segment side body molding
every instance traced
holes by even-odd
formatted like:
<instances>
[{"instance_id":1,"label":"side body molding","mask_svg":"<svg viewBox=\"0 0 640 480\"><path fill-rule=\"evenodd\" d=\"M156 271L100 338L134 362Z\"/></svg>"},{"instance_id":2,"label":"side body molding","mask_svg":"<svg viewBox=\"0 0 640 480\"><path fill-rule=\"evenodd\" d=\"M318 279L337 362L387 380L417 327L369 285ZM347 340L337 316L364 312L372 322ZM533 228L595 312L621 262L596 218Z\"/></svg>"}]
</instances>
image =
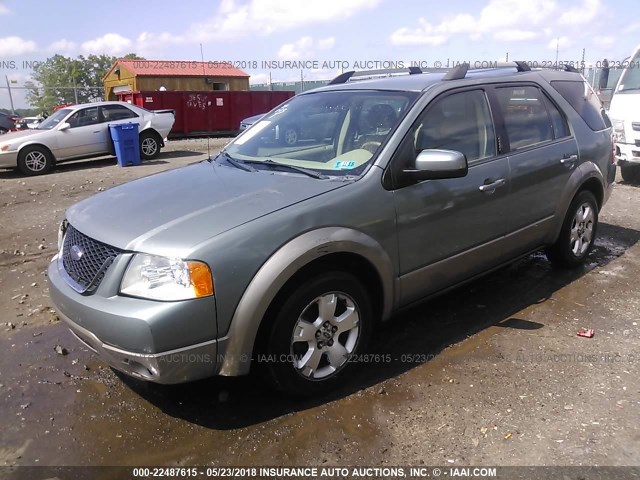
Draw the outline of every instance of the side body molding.
<instances>
[{"instance_id":1,"label":"side body molding","mask_svg":"<svg viewBox=\"0 0 640 480\"><path fill-rule=\"evenodd\" d=\"M250 283L239 302L232 319L227 335L221 341L226 347L222 357L219 374L229 376L241 375L249 373L255 340L261 322L270 304L287 281L301 268L320 257L334 253L351 253L361 256L372 264L379 274L383 289L382 310L382 320L389 317L393 307L393 302L395 269L387 252L374 240L368 235L352 229L340 227L325 227L305 233L285 244L264 263Z\"/></svg>"}]
</instances>

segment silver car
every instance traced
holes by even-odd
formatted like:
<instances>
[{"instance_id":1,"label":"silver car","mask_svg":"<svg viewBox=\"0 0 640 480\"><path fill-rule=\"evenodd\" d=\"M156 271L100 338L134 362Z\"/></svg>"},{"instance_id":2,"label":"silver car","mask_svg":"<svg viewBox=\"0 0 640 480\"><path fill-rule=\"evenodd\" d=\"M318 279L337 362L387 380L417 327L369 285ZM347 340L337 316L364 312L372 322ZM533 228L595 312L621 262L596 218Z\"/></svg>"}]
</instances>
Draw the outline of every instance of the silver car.
<instances>
[{"instance_id":1,"label":"silver car","mask_svg":"<svg viewBox=\"0 0 640 480\"><path fill-rule=\"evenodd\" d=\"M141 157L145 159L155 158L159 153L173 125L175 118L173 111L169 110L152 112L123 102L100 102L66 107L57 111L35 127L27 130L7 133L0 138L0 167L17 167L26 175L38 175L46 173L58 162L113 154L114 150L109 128L110 124L128 123L130 122L139 124Z\"/></svg>"},{"instance_id":2,"label":"silver car","mask_svg":"<svg viewBox=\"0 0 640 480\"><path fill-rule=\"evenodd\" d=\"M135 377L159 383L180 383L215 375L243 375L256 370L278 388L295 395L318 394L334 388L366 362L395 360L366 355L368 342L381 321L395 321L394 312L459 285L541 248L553 263L570 267L583 263L594 245L599 211L610 195L615 173L611 124L595 95L578 72L532 71L523 63L492 70L468 71L465 65L445 73L419 74L352 82L343 74L326 87L301 94L262 117L216 156L198 164L140 179L95 195L70 208L60 229L59 252L48 268L51 296L61 317L77 337L113 367ZM317 114L323 134L305 144L285 145L261 133L322 109L331 114L331 125ZM579 111L564 96L583 95Z\"/></svg>"}]
</instances>

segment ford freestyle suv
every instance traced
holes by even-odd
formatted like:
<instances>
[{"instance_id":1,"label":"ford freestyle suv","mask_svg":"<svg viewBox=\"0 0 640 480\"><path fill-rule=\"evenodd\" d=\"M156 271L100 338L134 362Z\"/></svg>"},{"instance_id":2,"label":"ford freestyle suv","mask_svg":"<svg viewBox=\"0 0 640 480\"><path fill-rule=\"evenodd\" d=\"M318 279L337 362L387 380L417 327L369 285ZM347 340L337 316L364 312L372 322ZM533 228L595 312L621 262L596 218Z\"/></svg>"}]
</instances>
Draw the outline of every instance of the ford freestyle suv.
<instances>
[{"instance_id":1,"label":"ford freestyle suv","mask_svg":"<svg viewBox=\"0 0 640 480\"><path fill-rule=\"evenodd\" d=\"M468 70L466 64L446 72L363 78L348 71L324 87L298 95L262 117L214 157L200 163L144 178L104 191L69 208L60 230L59 251L48 268L51 296L62 318L77 337L114 368L138 378L160 383L180 383L217 375L236 376L258 371L279 389L294 395L318 394L334 388L352 373L381 321L395 321L394 312L543 248L553 263L570 267L582 263L593 247L600 209L609 197L615 174L611 125L594 92L576 71L532 70L519 61L488 70ZM332 113L318 116L323 134L289 145L273 138L273 128L296 123L310 111Z\"/></svg>"}]
</instances>

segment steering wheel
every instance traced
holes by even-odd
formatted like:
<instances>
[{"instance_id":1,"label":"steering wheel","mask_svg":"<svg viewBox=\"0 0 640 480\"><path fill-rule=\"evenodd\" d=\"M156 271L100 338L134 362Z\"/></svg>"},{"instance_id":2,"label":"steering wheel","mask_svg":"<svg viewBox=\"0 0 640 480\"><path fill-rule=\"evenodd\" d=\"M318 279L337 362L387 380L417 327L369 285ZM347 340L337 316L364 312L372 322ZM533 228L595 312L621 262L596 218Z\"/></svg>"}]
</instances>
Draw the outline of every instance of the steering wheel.
<instances>
[{"instance_id":1,"label":"steering wheel","mask_svg":"<svg viewBox=\"0 0 640 480\"><path fill-rule=\"evenodd\" d=\"M359 148L364 149L368 151L373 154L381 145L381 142L377 141L367 141Z\"/></svg>"}]
</instances>

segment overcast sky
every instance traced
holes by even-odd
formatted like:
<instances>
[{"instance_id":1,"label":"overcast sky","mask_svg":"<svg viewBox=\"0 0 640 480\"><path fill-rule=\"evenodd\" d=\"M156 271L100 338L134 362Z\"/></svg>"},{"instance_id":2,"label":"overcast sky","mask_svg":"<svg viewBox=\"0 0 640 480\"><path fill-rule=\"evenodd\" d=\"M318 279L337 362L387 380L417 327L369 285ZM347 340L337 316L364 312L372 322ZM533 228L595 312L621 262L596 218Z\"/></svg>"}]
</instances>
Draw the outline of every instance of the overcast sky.
<instances>
[{"instance_id":1,"label":"overcast sky","mask_svg":"<svg viewBox=\"0 0 640 480\"><path fill-rule=\"evenodd\" d=\"M230 60L251 67L258 61L256 68L242 68L252 75L252 83L264 82L269 76L262 61L272 60L341 61L349 69L357 61L419 61L425 67L449 60L465 61L503 60L508 52L509 60L554 61L559 42L558 60L579 61L585 48L587 62L604 58L623 59L640 43L640 20L637 2L632 0L452 0L445 1L355 0L183 0L176 2L110 0L102 3L66 1L0 0L0 86L5 86L5 74L19 87L28 79L30 72L24 61L43 60L55 53L73 56L88 53L118 55L134 52L149 59L172 60L200 60L200 43L203 47L205 61ZM300 79L300 70L275 68L270 70L273 81ZM306 70L305 78L330 78L337 69L322 70ZM0 107L8 107L7 89L0 90ZM26 106L20 92L16 107Z\"/></svg>"}]
</instances>

